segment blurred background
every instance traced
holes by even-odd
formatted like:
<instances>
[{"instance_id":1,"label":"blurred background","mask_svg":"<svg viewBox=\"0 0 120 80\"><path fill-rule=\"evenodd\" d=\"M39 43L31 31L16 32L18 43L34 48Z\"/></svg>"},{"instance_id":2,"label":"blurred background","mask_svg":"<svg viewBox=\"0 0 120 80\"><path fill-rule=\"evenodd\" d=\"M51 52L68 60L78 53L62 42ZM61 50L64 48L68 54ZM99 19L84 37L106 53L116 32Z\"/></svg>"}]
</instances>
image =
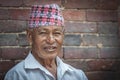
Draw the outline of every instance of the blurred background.
<instances>
[{"instance_id":1,"label":"blurred background","mask_svg":"<svg viewBox=\"0 0 120 80\"><path fill-rule=\"evenodd\" d=\"M28 26L28 22L30 10L30 7L35 4L44 4L57 3L61 8L63 15L65 19L65 37L62 52L60 56L63 60L65 62L75 67L83 70L86 74L89 80L120 80L120 1L118 0L0 0L0 80L3 80L6 73L6 72L16 64L22 60L26 57L30 48L26 38L26 33L25 31Z\"/></svg>"}]
</instances>

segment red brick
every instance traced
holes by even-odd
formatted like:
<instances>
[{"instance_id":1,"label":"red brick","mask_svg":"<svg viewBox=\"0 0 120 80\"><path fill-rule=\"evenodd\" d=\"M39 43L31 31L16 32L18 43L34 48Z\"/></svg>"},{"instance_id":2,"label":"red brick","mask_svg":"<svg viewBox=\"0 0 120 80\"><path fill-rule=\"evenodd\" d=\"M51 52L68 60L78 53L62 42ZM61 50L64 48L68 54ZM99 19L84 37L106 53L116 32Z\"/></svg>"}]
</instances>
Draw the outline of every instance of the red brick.
<instances>
[{"instance_id":1,"label":"red brick","mask_svg":"<svg viewBox=\"0 0 120 80\"><path fill-rule=\"evenodd\" d=\"M103 10L88 10L86 14L87 14L87 21L117 21L117 11L113 10L109 11L105 10L107 11Z\"/></svg>"},{"instance_id":2,"label":"red brick","mask_svg":"<svg viewBox=\"0 0 120 80\"><path fill-rule=\"evenodd\" d=\"M0 9L0 19L9 19L9 13L8 9Z\"/></svg>"},{"instance_id":3,"label":"red brick","mask_svg":"<svg viewBox=\"0 0 120 80\"><path fill-rule=\"evenodd\" d=\"M111 35L113 36L105 35L100 35L99 38L100 44L101 44L105 47L119 47L120 45L120 39L117 35L115 36Z\"/></svg>"},{"instance_id":4,"label":"red brick","mask_svg":"<svg viewBox=\"0 0 120 80\"><path fill-rule=\"evenodd\" d=\"M19 20L28 20L29 19L30 9L22 9L18 8L14 9L15 8L11 9L0 9L0 19L6 20L5 19Z\"/></svg>"},{"instance_id":5,"label":"red brick","mask_svg":"<svg viewBox=\"0 0 120 80\"><path fill-rule=\"evenodd\" d=\"M67 20L77 20L84 21L85 19L85 11L83 10L64 10L63 13L64 19Z\"/></svg>"},{"instance_id":6,"label":"red brick","mask_svg":"<svg viewBox=\"0 0 120 80\"><path fill-rule=\"evenodd\" d=\"M120 36L120 26L119 28L119 38Z\"/></svg>"},{"instance_id":7,"label":"red brick","mask_svg":"<svg viewBox=\"0 0 120 80\"><path fill-rule=\"evenodd\" d=\"M69 47L65 47L64 50L64 58L67 59L87 59L85 58L89 59L93 58L91 59L95 58L93 59L97 58L98 50L97 48L75 48Z\"/></svg>"},{"instance_id":8,"label":"red brick","mask_svg":"<svg viewBox=\"0 0 120 80\"><path fill-rule=\"evenodd\" d=\"M102 71L99 71L95 72L89 72L88 71L87 76L89 80L119 80L120 78L120 77L117 77L118 73L119 75L120 73L108 71L104 71L100 72Z\"/></svg>"},{"instance_id":9,"label":"red brick","mask_svg":"<svg viewBox=\"0 0 120 80\"><path fill-rule=\"evenodd\" d=\"M77 23L79 22L66 22L65 25L65 31L68 32L72 32L79 33L77 32L84 33L92 33L97 32L97 27L96 23L92 22L86 22L88 23L81 22Z\"/></svg>"},{"instance_id":10,"label":"red brick","mask_svg":"<svg viewBox=\"0 0 120 80\"><path fill-rule=\"evenodd\" d=\"M29 9L9 9L10 19L15 20L28 20L29 19L30 11Z\"/></svg>"},{"instance_id":11,"label":"red brick","mask_svg":"<svg viewBox=\"0 0 120 80\"><path fill-rule=\"evenodd\" d=\"M6 72L16 64L12 61L3 61L1 62L0 63L0 73L2 73Z\"/></svg>"},{"instance_id":12,"label":"red brick","mask_svg":"<svg viewBox=\"0 0 120 80\"><path fill-rule=\"evenodd\" d=\"M109 59L113 59L111 58L117 59L118 58L119 60L120 56L120 48L101 48L100 57L102 58Z\"/></svg>"},{"instance_id":13,"label":"red brick","mask_svg":"<svg viewBox=\"0 0 120 80\"><path fill-rule=\"evenodd\" d=\"M21 6L23 4L22 1L23 0L0 0L0 6Z\"/></svg>"},{"instance_id":14,"label":"red brick","mask_svg":"<svg viewBox=\"0 0 120 80\"><path fill-rule=\"evenodd\" d=\"M41 0L23 0L25 6L37 5L36 4L38 5L43 4L50 4L55 3L59 5L61 4L61 1L59 0L43 0L45 1Z\"/></svg>"},{"instance_id":15,"label":"red brick","mask_svg":"<svg viewBox=\"0 0 120 80\"><path fill-rule=\"evenodd\" d=\"M0 20L0 26L1 24L0 28L0 32L12 32L10 33L17 32L21 32L25 30L26 30L27 25L26 21L22 21L10 20ZM9 25L9 26L8 27L8 25Z\"/></svg>"},{"instance_id":16,"label":"red brick","mask_svg":"<svg viewBox=\"0 0 120 80\"><path fill-rule=\"evenodd\" d=\"M89 1L90 0L66 0L65 5L66 8L94 8L94 3L93 5L94 1L93 0ZM91 6L91 4L92 4L92 5Z\"/></svg>"},{"instance_id":17,"label":"red brick","mask_svg":"<svg viewBox=\"0 0 120 80\"><path fill-rule=\"evenodd\" d=\"M20 59L24 59L27 55L29 51L29 49L27 48L2 48L2 59L8 59L15 60Z\"/></svg>"},{"instance_id":18,"label":"red brick","mask_svg":"<svg viewBox=\"0 0 120 80\"><path fill-rule=\"evenodd\" d=\"M115 11L118 7L119 5L119 0L96 0L97 3L95 4L97 9L115 9ZM93 0L93 1L94 1L95 0Z\"/></svg>"},{"instance_id":19,"label":"red brick","mask_svg":"<svg viewBox=\"0 0 120 80\"><path fill-rule=\"evenodd\" d=\"M64 45L67 46L80 46L81 40L81 36L79 35L65 35L64 41Z\"/></svg>"},{"instance_id":20,"label":"red brick","mask_svg":"<svg viewBox=\"0 0 120 80\"><path fill-rule=\"evenodd\" d=\"M0 58L2 58L2 49L0 47Z\"/></svg>"},{"instance_id":21,"label":"red brick","mask_svg":"<svg viewBox=\"0 0 120 80\"><path fill-rule=\"evenodd\" d=\"M98 33L101 34L107 34L118 35L118 33L119 27L117 22L99 22L98 25Z\"/></svg>"},{"instance_id":22,"label":"red brick","mask_svg":"<svg viewBox=\"0 0 120 80\"><path fill-rule=\"evenodd\" d=\"M101 59L89 60L85 61L87 60L80 60L76 59L78 60L71 59L69 60L67 60L63 61L75 67L76 68L81 69L87 72L100 71L120 71L120 61L119 61L115 60L117 61L113 60L105 60Z\"/></svg>"},{"instance_id":23,"label":"red brick","mask_svg":"<svg viewBox=\"0 0 120 80\"><path fill-rule=\"evenodd\" d=\"M99 35L101 36L95 35L90 35L87 34L83 35L82 41L83 39L82 45L87 46L98 46L100 43L101 46L108 47L119 47L120 45L120 41L119 37L115 35L116 36L112 35L113 36L105 35ZM110 29L109 28L109 30L110 30Z\"/></svg>"},{"instance_id":24,"label":"red brick","mask_svg":"<svg viewBox=\"0 0 120 80\"><path fill-rule=\"evenodd\" d=\"M119 38L120 36L120 5L118 8L118 19L119 31ZM120 3L119 2L119 4L120 4Z\"/></svg>"},{"instance_id":25,"label":"red brick","mask_svg":"<svg viewBox=\"0 0 120 80\"><path fill-rule=\"evenodd\" d=\"M17 41L17 35L15 34L0 34L0 46L16 46L18 42Z\"/></svg>"},{"instance_id":26,"label":"red brick","mask_svg":"<svg viewBox=\"0 0 120 80\"><path fill-rule=\"evenodd\" d=\"M97 60L93 60L87 61L87 66L89 69L89 71L120 71L120 61L110 60L106 60L101 59Z\"/></svg>"},{"instance_id":27,"label":"red brick","mask_svg":"<svg viewBox=\"0 0 120 80\"><path fill-rule=\"evenodd\" d=\"M90 0L92 1L86 0L66 0L65 7L66 8L79 8L84 9L82 8L87 9L117 9L118 5L118 0Z\"/></svg>"},{"instance_id":28,"label":"red brick","mask_svg":"<svg viewBox=\"0 0 120 80\"><path fill-rule=\"evenodd\" d=\"M26 34L19 34L18 37L18 44L21 46L29 46L29 42L28 42Z\"/></svg>"},{"instance_id":29,"label":"red brick","mask_svg":"<svg viewBox=\"0 0 120 80\"><path fill-rule=\"evenodd\" d=\"M82 45L85 46L98 46L96 45L100 43L99 36L95 35L91 35L85 34L87 35L83 35L82 42L83 40Z\"/></svg>"},{"instance_id":30,"label":"red brick","mask_svg":"<svg viewBox=\"0 0 120 80\"><path fill-rule=\"evenodd\" d=\"M87 61L83 60L75 60L71 59L69 60L65 60L64 62L78 69L82 69L84 71L88 71L89 69L89 67L87 65Z\"/></svg>"}]
</instances>

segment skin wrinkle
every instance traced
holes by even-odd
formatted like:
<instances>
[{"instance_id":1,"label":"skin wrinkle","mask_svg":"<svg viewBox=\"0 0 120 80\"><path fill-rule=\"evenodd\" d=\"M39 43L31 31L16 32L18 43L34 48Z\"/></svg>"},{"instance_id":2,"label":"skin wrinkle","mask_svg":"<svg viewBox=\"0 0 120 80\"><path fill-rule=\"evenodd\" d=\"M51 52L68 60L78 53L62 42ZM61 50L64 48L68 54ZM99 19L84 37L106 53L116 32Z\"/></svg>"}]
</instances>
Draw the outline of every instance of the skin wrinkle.
<instances>
[{"instance_id":1,"label":"skin wrinkle","mask_svg":"<svg viewBox=\"0 0 120 80\"><path fill-rule=\"evenodd\" d=\"M32 53L39 63L43 65L48 71L52 73L55 78L57 77L57 67L55 59L58 54L60 54L61 49L63 42L64 34L63 30L64 32L63 28L64 29L63 27L53 26L50 26L46 27L40 27L31 29L27 29L27 35L29 43L31 43L32 49Z\"/></svg>"},{"instance_id":2,"label":"skin wrinkle","mask_svg":"<svg viewBox=\"0 0 120 80\"><path fill-rule=\"evenodd\" d=\"M61 12L62 12L61 9L58 4L54 3L51 4L39 5L36 4L31 6L28 22L27 30L27 38L31 47L29 48L31 49L27 57L10 70L7 73L5 77L5 80L87 80L87 79L84 73L81 69L77 69L66 63L59 57L63 49L61 50L64 38L64 30L65 32L64 25L65 27L64 19ZM15 74L17 73L18 75Z\"/></svg>"}]
</instances>

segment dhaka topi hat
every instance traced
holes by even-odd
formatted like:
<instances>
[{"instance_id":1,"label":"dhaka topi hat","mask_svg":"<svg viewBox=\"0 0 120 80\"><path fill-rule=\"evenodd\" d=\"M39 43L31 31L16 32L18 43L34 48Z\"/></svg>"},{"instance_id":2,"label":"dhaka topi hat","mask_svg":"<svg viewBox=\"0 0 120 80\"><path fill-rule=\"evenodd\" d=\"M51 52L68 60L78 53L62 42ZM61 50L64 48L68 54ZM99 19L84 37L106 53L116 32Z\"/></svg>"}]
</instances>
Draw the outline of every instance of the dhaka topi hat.
<instances>
[{"instance_id":1,"label":"dhaka topi hat","mask_svg":"<svg viewBox=\"0 0 120 80\"><path fill-rule=\"evenodd\" d=\"M33 28L43 26L64 26L64 20L60 10L60 7L56 4L48 4L46 5L33 5L31 9L30 17L29 24L29 28Z\"/></svg>"}]
</instances>

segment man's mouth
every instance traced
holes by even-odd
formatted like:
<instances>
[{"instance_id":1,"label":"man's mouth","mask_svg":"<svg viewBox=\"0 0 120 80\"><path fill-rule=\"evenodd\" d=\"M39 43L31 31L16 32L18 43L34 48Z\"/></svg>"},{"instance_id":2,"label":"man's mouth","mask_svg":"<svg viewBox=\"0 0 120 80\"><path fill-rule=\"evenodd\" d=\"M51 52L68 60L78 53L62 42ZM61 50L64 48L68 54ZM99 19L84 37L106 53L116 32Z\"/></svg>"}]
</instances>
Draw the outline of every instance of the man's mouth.
<instances>
[{"instance_id":1,"label":"man's mouth","mask_svg":"<svg viewBox=\"0 0 120 80\"><path fill-rule=\"evenodd\" d=\"M56 51L57 47L55 46L46 46L44 47L45 51L49 52L53 52Z\"/></svg>"}]
</instances>

